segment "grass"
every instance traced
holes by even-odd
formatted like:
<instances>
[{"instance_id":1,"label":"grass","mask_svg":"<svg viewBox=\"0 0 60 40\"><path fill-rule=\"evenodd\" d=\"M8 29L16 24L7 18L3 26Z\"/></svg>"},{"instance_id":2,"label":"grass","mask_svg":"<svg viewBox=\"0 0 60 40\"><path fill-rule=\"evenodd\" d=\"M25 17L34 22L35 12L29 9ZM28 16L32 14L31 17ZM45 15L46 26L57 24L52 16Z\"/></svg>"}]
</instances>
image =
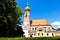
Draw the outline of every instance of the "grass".
<instances>
[{"instance_id":1,"label":"grass","mask_svg":"<svg viewBox=\"0 0 60 40\"><path fill-rule=\"evenodd\" d=\"M60 36L55 36L57 37L29 37L27 38L23 37L19 37L11 38L7 38L3 37L5 38L1 37L0 40L60 40Z\"/></svg>"}]
</instances>

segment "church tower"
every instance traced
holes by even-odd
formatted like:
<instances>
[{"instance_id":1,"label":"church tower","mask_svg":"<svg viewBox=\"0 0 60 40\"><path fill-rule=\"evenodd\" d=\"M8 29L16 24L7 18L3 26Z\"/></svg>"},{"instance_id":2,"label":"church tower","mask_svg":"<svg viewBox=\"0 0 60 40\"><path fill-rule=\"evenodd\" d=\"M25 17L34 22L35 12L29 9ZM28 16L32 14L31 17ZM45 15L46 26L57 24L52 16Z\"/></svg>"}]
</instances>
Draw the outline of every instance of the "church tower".
<instances>
[{"instance_id":1,"label":"church tower","mask_svg":"<svg viewBox=\"0 0 60 40\"><path fill-rule=\"evenodd\" d=\"M30 7L28 3L27 4L24 11L24 30L23 28L24 32L24 34L27 38L28 37L30 29Z\"/></svg>"}]
</instances>

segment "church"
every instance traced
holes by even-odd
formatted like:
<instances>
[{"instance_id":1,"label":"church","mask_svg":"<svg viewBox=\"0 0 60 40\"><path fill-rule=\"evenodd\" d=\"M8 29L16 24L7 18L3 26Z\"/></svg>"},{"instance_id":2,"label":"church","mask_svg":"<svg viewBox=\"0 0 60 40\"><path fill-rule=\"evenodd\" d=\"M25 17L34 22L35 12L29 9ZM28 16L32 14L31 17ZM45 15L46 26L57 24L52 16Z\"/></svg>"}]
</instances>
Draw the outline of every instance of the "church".
<instances>
[{"instance_id":1,"label":"church","mask_svg":"<svg viewBox=\"0 0 60 40\"><path fill-rule=\"evenodd\" d=\"M34 20L30 20L30 13L31 11L30 6L31 5L27 4L24 11L24 24L22 28L23 28L25 38L26 37L47 37L56 36L55 33L56 30L52 27L46 19Z\"/></svg>"}]
</instances>

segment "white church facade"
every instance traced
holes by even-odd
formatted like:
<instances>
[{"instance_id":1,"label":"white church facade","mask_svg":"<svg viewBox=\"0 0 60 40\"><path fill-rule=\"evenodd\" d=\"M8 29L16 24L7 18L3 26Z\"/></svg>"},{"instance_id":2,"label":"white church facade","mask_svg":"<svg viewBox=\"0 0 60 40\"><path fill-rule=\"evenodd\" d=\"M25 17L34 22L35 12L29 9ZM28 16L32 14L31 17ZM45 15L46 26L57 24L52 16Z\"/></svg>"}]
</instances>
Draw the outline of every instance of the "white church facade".
<instances>
[{"instance_id":1,"label":"white church facade","mask_svg":"<svg viewBox=\"0 0 60 40\"><path fill-rule=\"evenodd\" d=\"M26 37L47 37L56 36L55 33L56 30L50 25L48 21L44 19L36 20L30 20L30 12L31 10L29 4L27 4L24 11L24 22L23 29L25 38Z\"/></svg>"}]
</instances>

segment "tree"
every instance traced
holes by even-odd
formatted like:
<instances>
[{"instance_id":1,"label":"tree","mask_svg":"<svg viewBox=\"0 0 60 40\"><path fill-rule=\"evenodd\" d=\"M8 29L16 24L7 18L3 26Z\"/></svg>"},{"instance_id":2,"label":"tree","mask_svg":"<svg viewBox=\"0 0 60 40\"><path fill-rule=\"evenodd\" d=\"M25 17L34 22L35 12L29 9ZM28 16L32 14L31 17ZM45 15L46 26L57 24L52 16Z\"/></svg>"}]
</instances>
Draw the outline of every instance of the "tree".
<instances>
[{"instance_id":1,"label":"tree","mask_svg":"<svg viewBox=\"0 0 60 40\"><path fill-rule=\"evenodd\" d=\"M19 23L21 26L22 21L21 20L22 13L21 9L18 9L20 8L16 6L16 4L15 0L0 0L0 37L14 37L18 35L16 35L17 33L17 27ZM22 31L22 34L20 35L23 35L23 32L22 30L19 31Z\"/></svg>"},{"instance_id":2,"label":"tree","mask_svg":"<svg viewBox=\"0 0 60 40\"><path fill-rule=\"evenodd\" d=\"M24 36L21 34L25 34L24 33L21 26L18 26L17 29L17 36Z\"/></svg>"}]
</instances>

